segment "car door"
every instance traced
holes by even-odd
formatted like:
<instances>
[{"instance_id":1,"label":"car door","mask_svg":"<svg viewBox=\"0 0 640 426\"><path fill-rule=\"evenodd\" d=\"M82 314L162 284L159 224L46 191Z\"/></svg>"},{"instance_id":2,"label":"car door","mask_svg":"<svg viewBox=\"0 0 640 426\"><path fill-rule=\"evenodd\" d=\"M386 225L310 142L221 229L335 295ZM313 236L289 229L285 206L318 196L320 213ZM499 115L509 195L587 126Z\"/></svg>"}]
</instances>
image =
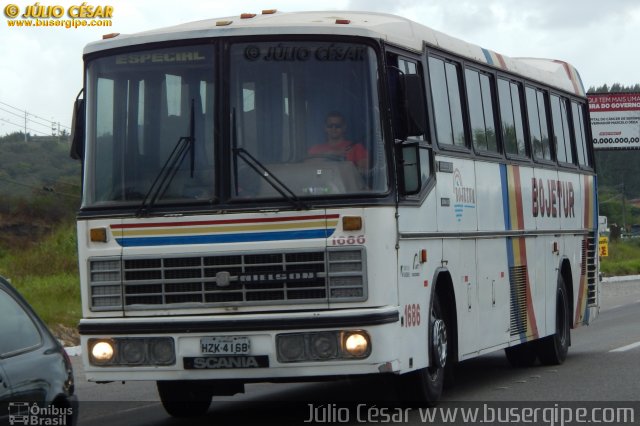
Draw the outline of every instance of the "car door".
<instances>
[{"instance_id":1,"label":"car door","mask_svg":"<svg viewBox=\"0 0 640 426\"><path fill-rule=\"evenodd\" d=\"M44 371L43 358L47 358L45 352L43 335L31 316L15 298L0 286L0 312L2 312L2 321L0 321L0 363L4 382L0 386L0 394L10 390L9 401L16 402L42 402L46 400L49 386L45 378L49 372Z\"/></svg>"},{"instance_id":2,"label":"car door","mask_svg":"<svg viewBox=\"0 0 640 426\"><path fill-rule=\"evenodd\" d=\"M9 414L8 407L9 409L9 403L11 396L11 390L9 382L7 377L2 366L2 361L0 358L0 424L6 424Z\"/></svg>"}]
</instances>

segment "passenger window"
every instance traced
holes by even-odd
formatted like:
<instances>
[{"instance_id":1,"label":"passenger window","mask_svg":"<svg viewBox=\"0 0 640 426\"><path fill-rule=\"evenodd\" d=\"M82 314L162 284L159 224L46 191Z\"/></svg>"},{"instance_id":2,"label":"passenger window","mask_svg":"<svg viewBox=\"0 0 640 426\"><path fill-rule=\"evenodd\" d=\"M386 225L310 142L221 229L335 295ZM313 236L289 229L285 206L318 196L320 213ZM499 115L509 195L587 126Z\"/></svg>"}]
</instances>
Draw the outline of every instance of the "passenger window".
<instances>
[{"instance_id":1,"label":"passenger window","mask_svg":"<svg viewBox=\"0 0 640 426\"><path fill-rule=\"evenodd\" d=\"M585 128L584 107L575 102L571 102L574 132L578 158L578 163L583 166L590 166L589 155L587 147Z\"/></svg>"},{"instance_id":2,"label":"passenger window","mask_svg":"<svg viewBox=\"0 0 640 426\"><path fill-rule=\"evenodd\" d=\"M460 73L458 65L433 57L429 57L429 73L435 119L436 131L436 136L439 144L450 145L465 147L466 145L460 93L459 78Z\"/></svg>"},{"instance_id":3,"label":"passenger window","mask_svg":"<svg viewBox=\"0 0 640 426\"><path fill-rule=\"evenodd\" d=\"M2 312L2 321L0 321L0 352L0 357L29 348L35 347L41 343L41 336L38 329L29 315L23 309L13 297L4 291L0 289L0 312Z\"/></svg>"},{"instance_id":4,"label":"passenger window","mask_svg":"<svg viewBox=\"0 0 640 426\"><path fill-rule=\"evenodd\" d=\"M472 139L474 147L479 150L494 152L498 152L498 148L496 136L496 129L493 109L492 88L492 81L491 76L471 69L466 69L465 73L469 107Z\"/></svg>"},{"instance_id":5,"label":"passenger window","mask_svg":"<svg viewBox=\"0 0 640 426\"><path fill-rule=\"evenodd\" d=\"M569 131L567 109L567 101L564 99L554 95L551 95L551 107L553 120L553 128L555 144L557 152L557 158L559 162L568 163L573 163L573 160L570 135Z\"/></svg>"},{"instance_id":6,"label":"passenger window","mask_svg":"<svg viewBox=\"0 0 640 426\"><path fill-rule=\"evenodd\" d=\"M529 122L531 142L534 156L536 159L549 160L553 160L551 150L548 129L548 123L545 102L545 96L543 92L539 90L527 87L525 91L526 95L527 111Z\"/></svg>"},{"instance_id":7,"label":"passenger window","mask_svg":"<svg viewBox=\"0 0 640 426\"><path fill-rule=\"evenodd\" d=\"M502 134L505 145L505 149L508 154L523 156L527 156L525 141L521 101L521 88L519 84L503 79L498 79L498 88L500 107L502 130Z\"/></svg>"}]
</instances>

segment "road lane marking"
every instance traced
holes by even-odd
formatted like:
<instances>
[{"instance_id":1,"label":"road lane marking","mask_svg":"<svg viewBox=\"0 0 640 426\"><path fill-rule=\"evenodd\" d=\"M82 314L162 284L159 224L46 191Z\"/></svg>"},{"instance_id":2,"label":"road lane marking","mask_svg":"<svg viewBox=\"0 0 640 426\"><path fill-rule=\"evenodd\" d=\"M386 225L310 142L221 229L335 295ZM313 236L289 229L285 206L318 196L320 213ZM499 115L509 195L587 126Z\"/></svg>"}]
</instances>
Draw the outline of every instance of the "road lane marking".
<instances>
[{"instance_id":1,"label":"road lane marking","mask_svg":"<svg viewBox=\"0 0 640 426\"><path fill-rule=\"evenodd\" d=\"M608 351L610 352L622 352L633 349L637 347L640 347L640 342L636 342L636 343L631 344L621 347Z\"/></svg>"}]
</instances>

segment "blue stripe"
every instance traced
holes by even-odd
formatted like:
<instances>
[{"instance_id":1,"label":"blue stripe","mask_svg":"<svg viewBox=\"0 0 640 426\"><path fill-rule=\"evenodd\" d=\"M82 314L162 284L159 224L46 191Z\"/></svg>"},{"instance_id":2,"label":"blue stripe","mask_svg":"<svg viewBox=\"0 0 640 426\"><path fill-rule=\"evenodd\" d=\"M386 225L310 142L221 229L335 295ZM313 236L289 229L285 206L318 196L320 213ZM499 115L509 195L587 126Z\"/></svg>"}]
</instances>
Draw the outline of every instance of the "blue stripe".
<instances>
[{"instance_id":1,"label":"blue stripe","mask_svg":"<svg viewBox=\"0 0 640 426\"><path fill-rule=\"evenodd\" d=\"M507 167L504 163L500 165L500 170L502 186L503 212L505 226L505 230L511 230L510 214L509 195L508 188Z\"/></svg>"},{"instance_id":2,"label":"blue stripe","mask_svg":"<svg viewBox=\"0 0 640 426\"><path fill-rule=\"evenodd\" d=\"M494 62L491 56L491 54L487 49L483 48L482 47L482 51L488 64L490 65L494 65Z\"/></svg>"},{"instance_id":3,"label":"blue stripe","mask_svg":"<svg viewBox=\"0 0 640 426\"><path fill-rule=\"evenodd\" d=\"M155 237L142 237L120 238L116 239L117 243L123 247L161 246L166 245L210 244L248 242L271 241L294 240L306 239L327 238L333 233L335 229L318 229L314 230L308 230L277 232L268 232L214 235L173 236Z\"/></svg>"}]
</instances>

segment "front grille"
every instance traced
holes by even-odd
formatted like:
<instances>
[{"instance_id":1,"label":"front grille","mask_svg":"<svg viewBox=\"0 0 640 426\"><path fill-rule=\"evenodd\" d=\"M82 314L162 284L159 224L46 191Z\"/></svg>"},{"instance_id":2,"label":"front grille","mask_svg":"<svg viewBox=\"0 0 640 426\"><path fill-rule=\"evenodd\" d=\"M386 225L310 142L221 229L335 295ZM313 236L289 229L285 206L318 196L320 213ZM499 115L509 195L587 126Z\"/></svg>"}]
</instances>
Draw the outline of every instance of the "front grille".
<instances>
[{"instance_id":1,"label":"front grille","mask_svg":"<svg viewBox=\"0 0 640 426\"><path fill-rule=\"evenodd\" d=\"M132 310L141 309L263 305L358 301L367 300L364 249L349 249L312 251L245 253L204 256L142 257L90 261L92 310L108 310L119 309Z\"/></svg>"}]
</instances>

